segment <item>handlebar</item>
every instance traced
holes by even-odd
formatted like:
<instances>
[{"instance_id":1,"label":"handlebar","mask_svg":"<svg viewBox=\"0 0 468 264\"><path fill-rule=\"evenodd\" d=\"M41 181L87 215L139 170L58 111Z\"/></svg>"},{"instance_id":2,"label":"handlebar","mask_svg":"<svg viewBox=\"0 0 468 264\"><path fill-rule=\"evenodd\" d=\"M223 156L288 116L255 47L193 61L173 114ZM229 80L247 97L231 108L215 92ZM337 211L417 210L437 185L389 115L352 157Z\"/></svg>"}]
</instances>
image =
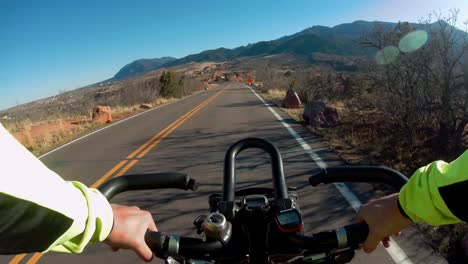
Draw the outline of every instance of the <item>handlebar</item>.
<instances>
[{"instance_id":1,"label":"handlebar","mask_svg":"<svg viewBox=\"0 0 468 264\"><path fill-rule=\"evenodd\" d=\"M110 179L97 188L109 201L118 194L126 191L137 190L162 189L171 188L186 190L197 190L198 184L194 179L183 173L176 173L168 172L166 173L150 173L144 174L126 175ZM159 258L167 258L167 254L174 255L178 254L192 256L197 256L216 251L222 249L224 245L222 241L217 240L213 241L205 241L196 238L173 236L169 236L164 233L160 232L147 231L145 235L145 242Z\"/></svg>"},{"instance_id":2,"label":"handlebar","mask_svg":"<svg viewBox=\"0 0 468 264\"><path fill-rule=\"evenodd\" d=\"M264 150L270 155L273 179L273 183L276 199L287 199L288 197L287 189L284 176L282 159L279 150L270 142L266 140L258 138L247 138L237 142L229 148L226 154L225 159L223 189L223 201L229 202L233 202L235 198L235 158L244 150L250 148L258 148Z\"/></svg>"},{"instance_id":3,"label":"handlebar","mask_svg":"<svg viewBox=\"0 0 468 264\"><path fill-rule=\"evenodd\" d=\"M313 253L317 253L326 252L336 249L350 248L354 249L358 248L359 244L363 243L366 239L369 232L368 224L360 223L362 224L354 224L339 228L335 230L322 232L317 233L311 236L297 235L299 234L289 236L290 242L299 247L305 249Z\"/></svg>"},{"instance_id":4,"label":"handlebar","mask_svg":"<svg viewBox=\"0 0 468 264\"><path fill-rule=\"evenodd\" d=\"M336 249L350 248L355 249L366 240L369 230L367 224L352 224L335 230L317 233L311 236L293 234L288 237L289 242L300 248L305 249L312 253L316 253L327 252ZM173 256L181 255L190 258L195 258L224 249L225 244L221 240L205 241L201 239L187 237L171 236L158 232L147 232L145 236L145 241L152 251L156 253L159 258L167 258L168 255Z\"/></svg>"},{"instance_id":5,"label":"handlebar","mask_svg":"<svg viewBox=\"0 0 468 264\"><path fill-rule=\"evenodd\" d=\"M185 190L191 190L195 191L198 187L198 183L186 174L182 173L177 173L167 172L165 173L152 173L132 175L126 175L110 179L98 187L98 190L109 200L119 193L132 190L139 190L160 189L173 188Z\"/></svg>"},{"instance_id":6,"label":"handlebar","mask_svg":"<svg viewBox=\"0 0 468 264\"><path fill-rule=\"evenodd\" d=\"M169 236L164 233L160 232L156 232L148 231L145 235L145 241L151 250L156 253L157 256L164 259L170 256L176 256L180 255L192 258L196 258L205 254L213 253L222 249L225 245L222 241L218 240L206 241L197 238L174 236Z\"/></svg>"},{"instance_id":7,"label":"handlebar","mask_svg":"<svg viewBox=\"0 0 468 264\"><path fill-rule=\"evenodd\" d=\"M182 173L146 173L148 174L128 175L117 177L107 181L97 188L109 200L119 193L131 190L141 190L171 188L187 190L196 190L199 184L187 175ZM148 231L145 236L145 241L158 257L163 258L170 256L182 256L190 258L201 257L224 249L229 239L208 239L204 240L196 238L175 236L169 236L164 233ZM366 223L345 226L332 231L322 232L307 237L296 233L288 235L289 243L313 253L329 252L335 249L343 249L348 248L355 249L366 240L369 230ZM288 195L284 178L281 156L277 148L269 142L261 139L250 139L240 141L232 146L226 155L225 164L224 186L223 201L234 201L235 192L235 177L234 164L236 156L243 150L250 148L259 148L267 151L270 155L272 162L273 181L275 192L275 199L284 198ZM377 167L361 166L355 167L345 166L343 167L333 167L319 170L309 177L309 183L313 186L323 183L344 182L382 182L392 185L397 188L401 188L407 181L406 177L397 171L386 167Z\"/></svg>"},{"instance_id":8,"label":"handlebar","mask_svg":"<svg viewBox=\"0 0 468 264\"><path fill-rule=\"evenodd\" d=\"M407 177L393 169L381 166L341 166L339 167L333 167L321 169L309 177L309 182L312 186L316 186L323 182L324 184L338 182L371 182L375 183L379 182L389 184L400 190L408 180Z\"/></svg>"},{"instance_id":9,"label":"handlebar","mask_svg":"<svg viewBox=\"0 0 468 264\"><path fill-rule=\"evenodd\" d=\"M316 186L322 183L349 182L370 182L375 183L379 182L388 184L400 190L407 182L408 178L399 172L393 169L381 166L340 166L321 169L315 172L309 178L309 182L312 186ZM324 232L318 233L310 237L302 236L291 237L292 243L306 248L310 248L319 252L327 251L338 248L346 248L344 247L356 248L367 239L369 232L369 226L365 223L358 223L339 228L334 231Z\"/></svg>"}]
</instances>

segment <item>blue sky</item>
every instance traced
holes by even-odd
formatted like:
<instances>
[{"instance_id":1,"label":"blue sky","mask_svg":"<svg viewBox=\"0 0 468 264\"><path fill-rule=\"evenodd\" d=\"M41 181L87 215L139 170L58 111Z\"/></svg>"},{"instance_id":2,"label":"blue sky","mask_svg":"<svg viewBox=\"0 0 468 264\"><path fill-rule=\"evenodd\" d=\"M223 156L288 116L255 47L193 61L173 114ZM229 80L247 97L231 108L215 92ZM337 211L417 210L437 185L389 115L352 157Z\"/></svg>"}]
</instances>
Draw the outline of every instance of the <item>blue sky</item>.
<instances>
[{"instance_id":1,"label":"blue sky","mask_svg":"<svg viewBox=\"0 0 468 264\"><path fill-rule=\"evenodd\" d=\"M46 1L0 0L0 110L19 104L55 94L60 90L69 90L110 78L124 65L136 59L169 56L179 57L209 49L221 47L231 48L263 40L269 40L294 33L314 25L332 26L357 20L404 21L416 22L434 10L446 11L455 7L460 9L461 20L468 20L468 0L415 0L411 1L397 0L374 1L360 0L353 1L317 0L275 0L197 1L193 0L147 1Z\"/></svg>"}]
</instances>

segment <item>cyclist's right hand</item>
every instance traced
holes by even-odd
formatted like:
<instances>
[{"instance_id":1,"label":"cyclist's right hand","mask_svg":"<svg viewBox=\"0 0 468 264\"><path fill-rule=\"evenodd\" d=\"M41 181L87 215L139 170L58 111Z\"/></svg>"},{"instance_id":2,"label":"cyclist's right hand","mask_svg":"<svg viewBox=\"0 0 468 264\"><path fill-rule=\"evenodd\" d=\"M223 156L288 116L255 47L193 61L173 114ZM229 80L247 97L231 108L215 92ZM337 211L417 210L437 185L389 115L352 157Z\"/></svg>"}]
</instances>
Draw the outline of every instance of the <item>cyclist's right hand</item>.
<instances>
[{"instance_id":1,"label":"cyclist's right hand","mask_svg":"<svg viewBox=\"0 0 468 264\"><path fill-rule=\"evenodd\" d=\"M121 248L124 249L131 249L143 260L148 262L152 260L154 254L144 241L145 234L148 230L153 231L157 231L157 228L152 216L148 211L144 211L135 206L131 207L113 204L112 205L114 220L113 228L106 240L103 242L110 246L115 251Z\"/></svg>"},{"instance_id":2,"label":"cyclist's right hand","mask_svg":"<svg viewBox=\"0 0 468 264\"><path fill-rule=\"evenodd\" d=\"M369 227L369 234L366 241L364 243L363 248L366 253L370 253L375 250L381 240L385 248L390 246L390 235L398 235L400 231L411 224L411 220L401 214L398 205L398 192L390 195L374 200L369 201L369 202L361 207L355 220L356 223L366 222Z\"/></svg>"}]
</instances>

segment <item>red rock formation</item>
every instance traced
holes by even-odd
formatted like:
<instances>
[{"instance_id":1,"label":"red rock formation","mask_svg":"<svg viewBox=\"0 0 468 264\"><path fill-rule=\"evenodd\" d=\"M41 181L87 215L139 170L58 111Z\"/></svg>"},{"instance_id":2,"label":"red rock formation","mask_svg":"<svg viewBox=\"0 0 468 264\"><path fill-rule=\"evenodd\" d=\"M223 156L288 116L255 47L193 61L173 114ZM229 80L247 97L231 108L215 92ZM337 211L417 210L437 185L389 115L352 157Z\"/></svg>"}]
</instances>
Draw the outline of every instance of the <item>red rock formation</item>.
<instances>
[{"instance_id":1,"label":"red rock formation","mask_svg":"<svg viewBox=\"0 0 468 264\"><path fill-rule=\"evenodd\" d=\"M302 107L302 103L300 100L298 94L293 90L291 89L287 91L285 98L284 98L282 103L282 107L292 109L300 108Z\"/></svg>"},{"instance_id":2,"label":"red rock formation","mask_svg":"<svg viewBox=\"0 0 468 264\"><path fill-rule=\"evenodd\" d=\"M92 120L93 122L110 123L112 120L111 107L109 106L97 106L93 108Z\"/></svg>"}]
</instances>

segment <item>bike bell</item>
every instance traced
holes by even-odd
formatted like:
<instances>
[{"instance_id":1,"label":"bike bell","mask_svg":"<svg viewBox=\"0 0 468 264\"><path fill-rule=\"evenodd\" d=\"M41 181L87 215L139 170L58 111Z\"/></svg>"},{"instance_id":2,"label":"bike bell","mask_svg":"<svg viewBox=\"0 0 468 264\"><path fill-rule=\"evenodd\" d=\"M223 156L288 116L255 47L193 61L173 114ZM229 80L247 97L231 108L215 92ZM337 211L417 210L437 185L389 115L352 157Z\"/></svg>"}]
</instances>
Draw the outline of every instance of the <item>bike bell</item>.
<instances>
[{"instance_id":1,"label":"bike bell","mask_svg":"<svg viewBox=\"0 0 468 264\"><path fill-rule=\"evenodd\" d=\"M221 240L227 242L230 237L232 232L232 228L231 223L228 222L223 214L215 212L207 215L202 225L203 230L206 236L213 239Z\"/></svg>"}]
</instances>

